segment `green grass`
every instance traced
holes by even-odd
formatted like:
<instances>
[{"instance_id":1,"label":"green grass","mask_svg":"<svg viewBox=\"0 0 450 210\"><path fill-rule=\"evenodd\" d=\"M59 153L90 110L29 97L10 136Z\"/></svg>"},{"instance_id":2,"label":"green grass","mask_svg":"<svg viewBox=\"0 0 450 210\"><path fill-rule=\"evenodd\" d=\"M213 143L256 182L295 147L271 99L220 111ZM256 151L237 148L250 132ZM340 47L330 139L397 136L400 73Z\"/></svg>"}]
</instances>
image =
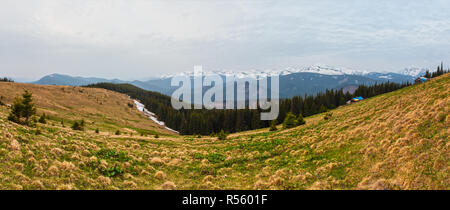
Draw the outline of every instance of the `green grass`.
<instances>
[{"instance_id":1,"label":"green grass","mask_svg":"<svg viewBox=\"0 0 450 210\"><path fill-rule=\"evenodd\" d=\"M128 152L122 151L118 151L114 149L106 149L102 148L102 149L96 152L92 152L99 158L105 159L122 162L129 161L130 159L130 158L127 153Z\"/></svg>"},{"instance_id":2,"label":"green grass","mask_svg":"<svg viewBox=\"0 0 450 210\"><path fill-rule=\"evenodd\" d=\"M151 136L140 136L139 133L152 130L137 128L108 119L111 124L105 123L97 114L85 115L88 128L83 132L71 131L69 120L65 120L66 127L62 128L58 120L39 126L43 135L34 135L35 129L5 121L8 109L0 106L0 136L4 137L0 143L0 189L41 189L32 182L40 181L46 189L54 189L68 185L76 189L161 189L161 185L167 181L175 182L176 189L200 189L204 190L219 189L270 189L274 190L293 189L375 189L379 187L389 189L449 189L448 178L448 123L448 88L450 76L421 85L414 86L368 99L360 103L333 109L331 119L324 121L324 113L305 118L307 124L288 130L280 130L273 132L263 129L233 134L226 140L220 141L215 137L203 137L163 135L158 140ZM136 131L133 135L111 135L107 133L108 129L129 133ZM58 167L58 174L50 175L49 167ZM20 149L12 150L13 139L19 143ZM160 170L167 178L159 179L154 176ZM100 128L100 134L95 134L90 128ZM80 113L74 113L75 119L81 120ZM150 162L155 158L160 158L160 163ZM65 167L69 163L73 168Z\"/></svg>"},{"instance_id":3,"label":"green grass","mask_svg":"<svg viewBox=\"0 0 450 210\"><path fill-rule=\"evenodd\" d=\"M194 156L195 159L206 159L210 162L214 164L217 163L223 162L226 158L226 156L220 153L210 153L206 155L201 154L199 153L195 153Z\"/></svg>"},{"instance_id":4,"label":"green grass","mask_svg":"<svg viewBox=\"0 0 450 210\"><path fill-rule=\"evenodd\" d=\"M225 149L225 151L233 150L235 149L239 149L245 151L260 151L258 152L273 151L277 146L281 145L285 145L288 141L285 139L272 139L274 140L261 141L257 141L246 143L240 143L239 142L237 146L230 146Z\"/></svg>"}]
</instances>

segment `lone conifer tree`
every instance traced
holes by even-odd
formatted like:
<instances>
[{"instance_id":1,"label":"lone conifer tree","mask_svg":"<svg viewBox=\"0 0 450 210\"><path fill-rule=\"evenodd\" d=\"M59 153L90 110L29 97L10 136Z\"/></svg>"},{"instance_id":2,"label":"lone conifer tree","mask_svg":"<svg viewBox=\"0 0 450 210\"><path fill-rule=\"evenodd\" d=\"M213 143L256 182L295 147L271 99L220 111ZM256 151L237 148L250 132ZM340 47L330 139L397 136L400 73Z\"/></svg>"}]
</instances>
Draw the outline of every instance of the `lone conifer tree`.
<instances>
[{"instance_id":1,"label":"lone conifer tree","mask_svg":"<svg viewBox=\"0 0 450 210\"><path fill-rule=\"evenodd\" d=\"M71 128L74 130L84 131L82 130L84 130L84 126L80 125L82 124L80 123L76 121L75 121L72 126Z\"/></svg>"},{"instance_id":2,"label":"lone conifer tree","mask_svg":"<svg viewBox=\"0 0 450 210\"><path fill-rule=\"evenodd\" d=\"M25 91L22 95L22 99L17 98L14 103L12 107L10 115L8 117L9 120L17 123L21 123L28 125L29 125L29 119L36 113L36 109L34 103L33 104L32 94L25 90ZM20 120L24 118L23 122Z\"/></svg>"},{"instance_id":3,"label":"lone conifer tree","mask_svg":"<svg viewBox=\"0 0 450 210\"><path fill-rule=\"evenodd\" d=\"M218 137L218 139L221 140L226 140L227 136L227 132L226 134L223 129L219 132Z\"/></svg>"},{"instance_id":4,"label":"lone conifer tree","mask_svg":"<svg viewBox=\"0 0 450 210\"><path fill-rule=\"evenodd\" d=\"M38 121L39 123L46 124L46 117L44 113L43 116L42 114Z\"/></svg>"},{"instance_id":5,"label":"lone conifer tree","mask_svg":"<svg viewBox=\"0 0 450 210\"><path fill-rule=\"evenodd\" d=\"M32 101L32 94L30 93L26 90L22 96L23 96L22 105L23 103L22 117L26 118L25 119L25 123L28 124L30 117L31 117L36 113L36 109L33 102Z\"/></svg>"},{"instance_id":6,"label":"lone conifer tree","mask_svg":"<svg viewBox=\"0 0 450 210\"><path fill-rule=\"evenodd\" d=\"M8 120L18 123L20 123L21 114L22 108L23 110L23 105L20 99L16 98L13 105L12 104L10 115L9 113Z\"/></svg>"},{"instance_id":7,"label":"lone conifer tree","mask_svg":"<svg viewBox=\"0 0 450 210\"><path fill-rule=\"evenodd\" d=\"M304 119L302 114L300 112L297 118L297 126L302 125L304 125L306 123Z\"/></svg>"},{"instance_id":8,"label":"lone conifer tree","mask_svg":"<svg viewBox=\"0 0 450 210\"><path fill-rule=\"evenodd\" d=\"M293 113L289 112L286 116L283 122L283 128L286 129L292 128L296 126L297 126L297 121L295 115Z\"/></svg>"},{"instance_id":9,"label":"lone conifer tree","mask_svg":"<svg viewBox=\"0 0 450 210\"><path fill-rule=\"evenodd\" d=\"M277 129L276 124L276 120L273 120L271 123L270 129L268 130L272 131L276 131Z\"/></svg>"}]
</instances>

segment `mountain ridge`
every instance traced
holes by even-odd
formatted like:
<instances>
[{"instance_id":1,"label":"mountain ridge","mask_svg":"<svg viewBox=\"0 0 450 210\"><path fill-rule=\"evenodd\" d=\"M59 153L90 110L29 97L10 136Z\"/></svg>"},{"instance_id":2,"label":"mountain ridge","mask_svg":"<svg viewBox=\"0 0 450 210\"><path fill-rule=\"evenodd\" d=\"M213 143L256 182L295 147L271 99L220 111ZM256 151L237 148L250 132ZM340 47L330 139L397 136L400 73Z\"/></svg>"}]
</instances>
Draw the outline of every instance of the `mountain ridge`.
<instances>
[{"instance_id":1,"label":"mountain ridge","mask_svg":"<svg viewBox=\"0 0 450 210\"><path fill-rule=\"evenodd\" d=\"M388 73L360 71L344 68L339 68L323 65L318 65L304 68L289 68L279 71L258 71L254 70L241 72L223 71L204 71L203 75L219 74L224 80L228 76L232 75L239 79L257 79L263 76L269 76L273 74L280 74L280 97L287 98L299 95L313 95L328 89L339 89L352 90L354 86L363 85L367 85L384 82L393 82L398 83L413 82L415 78L423 73L426 69L414 68L407 68L401 73ZM138 80L130 81L115 79L110 80L101 78L91 77L73 77L68 75L58 74L52 74L44 77L33 84L58 85L84 86L99 83L128 83L149 91L155 91L167 95L171 95L178 87L171 87L171 78L175 76L193 76L195 72L189 71L170 75L163 75L158 78L145 81Z\"/></svg>"}]
</instances>

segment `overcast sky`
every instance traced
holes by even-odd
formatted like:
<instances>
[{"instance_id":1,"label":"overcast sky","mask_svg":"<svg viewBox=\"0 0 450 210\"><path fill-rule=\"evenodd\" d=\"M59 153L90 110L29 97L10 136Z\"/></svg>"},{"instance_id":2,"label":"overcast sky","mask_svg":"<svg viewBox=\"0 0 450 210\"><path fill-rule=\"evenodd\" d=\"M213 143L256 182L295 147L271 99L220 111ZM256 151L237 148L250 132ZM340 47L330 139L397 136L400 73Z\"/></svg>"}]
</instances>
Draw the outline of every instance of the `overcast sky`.
<instances>
[{"instance_id":1,"label":"overcast sky","mask_svg":"<svg viewBox=\"0 0 450 210\"><path fill-rule=\"evenodd\" d=\"M450 61L450 1L434 1L388 0L328 1L312 0L306 1L292 0L273 1L255 0L244 1L232 0L181 0L177 1L127 0L0 0L0 75L31 80L53 73L60 73L81 76L95 76L107 78L134 79L153 77L163 74L194 70L193 65L203 65L205 70L218 70L283 69L287 67L302 67L321 64L371 71L398 71L409 66L426 67L436 66L442 61Z\"/></svg>"}]
</instances>

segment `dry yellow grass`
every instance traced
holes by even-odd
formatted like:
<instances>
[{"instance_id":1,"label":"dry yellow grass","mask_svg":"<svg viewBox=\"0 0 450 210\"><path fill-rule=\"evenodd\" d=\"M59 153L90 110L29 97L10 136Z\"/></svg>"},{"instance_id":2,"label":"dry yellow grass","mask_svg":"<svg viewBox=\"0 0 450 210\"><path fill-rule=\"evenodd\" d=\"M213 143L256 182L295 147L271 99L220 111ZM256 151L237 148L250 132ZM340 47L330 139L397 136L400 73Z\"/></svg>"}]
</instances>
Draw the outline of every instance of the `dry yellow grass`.
<instances>
[{"instance_id":1,"label":"dry yellow grass","mask_svg":"<svg viewBox=\"0 0 450 210\"><path fill-rule=\"evenodd\" d=\"M42 131L42 135L35 135L33 129L5 121L9 109L0 106L0 189L446 189L450 189L450 143L448 138L450 121L450 75L445 75L429 82L382 95L333 110L332 119L324 120L324 113L304 119L308 124L296 128L271 132L266 129L233 134L224 142L210 137L196 138L189 136L163 136L157 139L151 137L98 135L92 132L74 132L52 121L45 125L38 124ZM63 109L61 104L51 106L52 102L40 102L38 88L32 91L36 97L38 107L43 106L50 114L68 116L73 112L77 116L84 116L87 121L98 120L85 113L99 111L88 107L81 109ZM112 93L95 90L89 100ZM119 104L109 103L111 109L126 108L126 100Z\"/></svg>"},{"instance_id":2,"label":"dry yellow grass","mask_svg":"<svg viewBox=\"0 0 450 210\"><path fill-rule=\"evenodd\" d=\"M103 128L99 131L107 131L112 134L119 128L121 132L132 133L137 133L135 129L128 128L134 128L152 131L165 134L175 134L158 125L146 117L135 108L128 107L128 103L134 104L128 96L107 90L103 89L78 87L63 86L40 85L17 83L8 83L2 82L0 85L0 94L3 98L3 102L10 104L26 90L30 91L33 95L35 103L38 108L38 114L44 113L53 117L67 120L67 126L70 126L72 121L84 119L88 121L88 126L93 130L98 127Z\"/></svg>"}]
</instances>

